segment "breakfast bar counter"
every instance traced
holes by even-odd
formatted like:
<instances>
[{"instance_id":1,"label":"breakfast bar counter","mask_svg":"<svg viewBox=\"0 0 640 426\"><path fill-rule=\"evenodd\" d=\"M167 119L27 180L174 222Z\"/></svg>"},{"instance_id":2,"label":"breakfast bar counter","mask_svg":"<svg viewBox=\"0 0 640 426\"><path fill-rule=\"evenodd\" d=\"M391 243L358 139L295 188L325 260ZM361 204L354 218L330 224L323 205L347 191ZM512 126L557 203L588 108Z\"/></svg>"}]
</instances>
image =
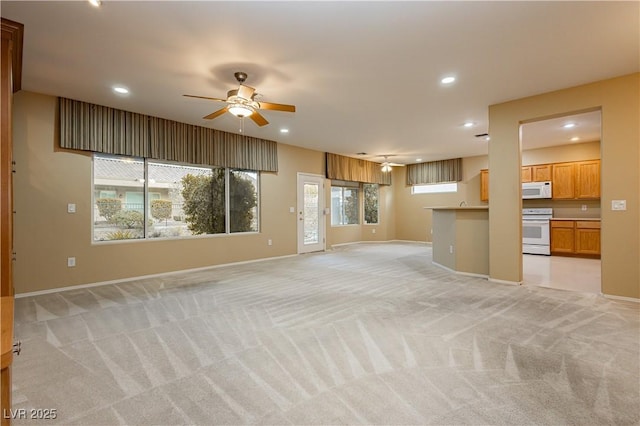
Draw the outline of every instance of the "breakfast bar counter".
<instances>
[{"instance_id":1,"label":"breakfast bar counter","mask_svg":"<svg viewBox=\"0 0 640 426\"><path fill-rule=\"evenodd\" d=\"M433 263L444 268L461 274L488 277L489 273L489 225L488 206L468 206L446 207L424 207L433 211L432 226Z\"/></svg>"}]
</instances>

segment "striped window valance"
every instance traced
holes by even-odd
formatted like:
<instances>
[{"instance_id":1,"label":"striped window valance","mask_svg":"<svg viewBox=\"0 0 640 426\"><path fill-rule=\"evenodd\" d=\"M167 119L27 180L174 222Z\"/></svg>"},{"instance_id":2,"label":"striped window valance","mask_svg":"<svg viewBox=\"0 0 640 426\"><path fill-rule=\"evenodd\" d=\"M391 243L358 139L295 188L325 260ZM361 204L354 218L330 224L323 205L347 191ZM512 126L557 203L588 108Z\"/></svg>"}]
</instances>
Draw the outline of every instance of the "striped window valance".
<instances>
[{"instance_id":1,"label":"striped window valance","mask_svg":"<svg viewBox=\"0 0 640 426\"><path fill-rule=\"evenodd\" d=\"M68 99L59 98L60 144L62 148L173 161L184 163L237 168L261 171L278 171L277 146L276 142L173 121Z\"/></svg>"},{"instance_id":2,"label":"striped window valance","mask_svg":"<svg viewBox=\"0 0 640 426\"><path fill-rule=\"evenodd\" d=\"M375 183L383 185L391 185L391 173L385 173L381 171L381 164L365 160L348 157L330 153L326 153L326 177L330 179L337 180L370 183Z\"/></svg>"},{"instance_id":3,"label":"striped window valance","mask_svg":"<svg viewBox=\"0 0 640 426\"><path fill-rule=\"evenodd\" d=\"M436 161L407 165L407 185L413 185L460 181L463 179L462 172L462 158Z\"/></svg>"}]
</instances>

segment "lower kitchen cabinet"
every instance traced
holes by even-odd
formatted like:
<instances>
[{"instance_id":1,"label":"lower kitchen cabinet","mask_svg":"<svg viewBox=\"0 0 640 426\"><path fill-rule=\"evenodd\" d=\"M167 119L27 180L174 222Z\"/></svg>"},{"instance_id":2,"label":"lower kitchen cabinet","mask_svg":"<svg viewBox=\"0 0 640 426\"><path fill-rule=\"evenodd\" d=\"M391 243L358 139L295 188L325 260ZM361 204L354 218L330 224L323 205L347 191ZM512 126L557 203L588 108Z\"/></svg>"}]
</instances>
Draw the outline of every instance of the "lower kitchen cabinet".
<instances>
[{"instance_id":1,"label":"lower kitchen cabinet","mask_svg":"<svg viewBox=\"0 0 640 426\"><path fill-rule=\"evenodd\" d=\"M550 249L552 254L570 254L575 253L575 221L558 221L552 220L550 223L550 242L551 246Z\"/></svg>"},{"instance_id":2,"label":"lower kitchen cabinet","mask_svg":"<svg viewBox=\"0 0 640 426\"><path fill-rule=\"evenodd\" d=\"M600 257L600 221L588 220L551 220L550 225L550 242L551 246L550 250L552 255L565 255L591 257Z\"/></svg>"},{"instance_id":3,"label":"lower kitchen cabinet","mask_svg":"<svg viewBox=\"0 0 640 426\"><path fill-rule=\"evenodd\" d=\"M600 228L600 222L590 221L575 221L575 250L577 254L600 255L600 239L601 235Z\"/></svg>"}]
</instances>

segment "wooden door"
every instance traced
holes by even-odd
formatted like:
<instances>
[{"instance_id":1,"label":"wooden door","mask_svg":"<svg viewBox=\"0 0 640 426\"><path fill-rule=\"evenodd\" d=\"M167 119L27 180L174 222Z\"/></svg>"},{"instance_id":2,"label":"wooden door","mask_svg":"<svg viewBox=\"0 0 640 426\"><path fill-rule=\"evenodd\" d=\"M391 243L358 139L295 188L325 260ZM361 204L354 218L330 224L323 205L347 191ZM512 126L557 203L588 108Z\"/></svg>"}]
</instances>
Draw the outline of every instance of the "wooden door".
<instances>
[{"instance_id":1,"label":"wooden door","mask_svg":"<svg viewBox=\"0 0 640 426\"><path fill-rule=\"evenodd\" d=\"M0 345L1 360L0 381L0 408L3 426L10 424L10 416L4 414L10 412L11 404L11 366L13 359L13 321L14 295L12 270L13 262L13 216L12 177L13 173L12 158L12 112L13 92L20 89L23 25L3 18L1 22L1 63L0 96L0 236Z\"/></svg>"},{"instance_id":2,"label":"wooden door","mask_svg":"<svg viewBox=\"0 0 640 426\"><path fill-rule=\"evenodd\" d=\"M574 163L555 163L552 168L552 199L571 199L575 198L575 194Z\"/></svg>"},{"instance_id":3,"label":"wooden door","mask_svg":"<svg viewBox=\"0 0 640 426\"><path fill-rule=\"evenodd\" d=\"M584 161L575 163L576 183L576 198L583 199L600 199L600 160L594 160L590 161Z\"/></svg>"}]
</instances>

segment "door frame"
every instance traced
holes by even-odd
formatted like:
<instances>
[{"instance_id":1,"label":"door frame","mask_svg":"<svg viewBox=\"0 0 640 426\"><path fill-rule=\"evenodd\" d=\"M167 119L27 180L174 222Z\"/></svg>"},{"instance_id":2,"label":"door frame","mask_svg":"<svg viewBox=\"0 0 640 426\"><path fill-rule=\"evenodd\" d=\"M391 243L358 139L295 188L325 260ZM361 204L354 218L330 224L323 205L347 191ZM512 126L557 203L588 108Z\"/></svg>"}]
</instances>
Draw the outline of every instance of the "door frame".
<instances>
[{"instance_id":1,"label":"door frame","mask_svg":"<svg viewBox=\"0 0 640 426\"><path fill-rule=\"evenodd\" d=\"M296 192L297 196L296 205L296 218L297 228L296 232L297 244L297 253L301 254L326 250L326 219L325 204L326 192L325 188L326 178L322 175L314 174L310 173L298 172L297 177ZM304 241L304 221L303 212L304 186L305 180L319 183L321 188L319 196L318 212L319 222L319 243L312 246L314 247L305 246Z\"/></svg>"}]
</instances>

